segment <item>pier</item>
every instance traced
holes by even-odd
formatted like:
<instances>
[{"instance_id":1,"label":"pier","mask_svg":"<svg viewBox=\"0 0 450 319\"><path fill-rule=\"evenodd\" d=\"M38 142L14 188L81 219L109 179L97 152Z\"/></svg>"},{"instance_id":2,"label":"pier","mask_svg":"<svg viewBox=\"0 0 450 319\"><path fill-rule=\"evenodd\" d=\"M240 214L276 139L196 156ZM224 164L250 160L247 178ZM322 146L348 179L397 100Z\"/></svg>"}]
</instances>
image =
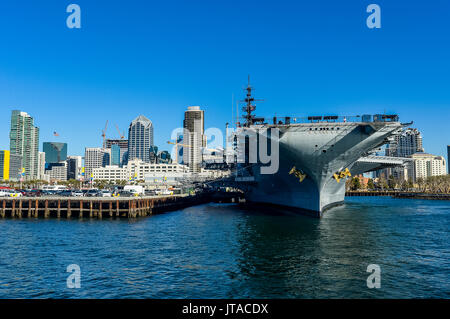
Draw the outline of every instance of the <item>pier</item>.
<instances>
[{"instance_id":1,"label":"pier","mask_svg":"<svg viewBox=\"0 0 450 319\"><path fill-rule=\"evenodd\" d=\"M176 210L209 202L209 196L199 195L192 196L182 195L153 197L96 198L58 197L24 198L0 198L0 218L91 218L133 218L149 216L155 214Z\"/></svg>"}]
</instances>

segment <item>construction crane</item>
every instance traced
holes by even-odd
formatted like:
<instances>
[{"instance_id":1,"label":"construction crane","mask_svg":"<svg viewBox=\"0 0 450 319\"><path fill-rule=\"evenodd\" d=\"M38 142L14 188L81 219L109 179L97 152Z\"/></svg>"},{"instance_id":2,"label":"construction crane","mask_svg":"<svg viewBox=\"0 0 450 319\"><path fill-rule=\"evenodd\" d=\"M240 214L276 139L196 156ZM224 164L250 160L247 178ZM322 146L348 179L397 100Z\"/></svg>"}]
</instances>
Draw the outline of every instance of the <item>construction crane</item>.
<instances>
[{"instance_id":1,"label":"construction crane","mask_svg":"<svg viewBox=\"0 0 450 319\"><path fill-rule=\"evenodd\" d=\"M119 134L121 140L125 139L125 137L123 133L121 133L119 128L117 124L115 124L115 126Z\"/></svg>"},{"instance_id":2,"label":"construction crane","mask_svg":"<svg viewBox=\"0 0 450 319\"><path fill-rule=\"evenodd\" d=\"M103 143L103 148L106 148L106 133L108 125L108 121L107 119L104 130L102 131Z\"/></svg>"},{"instance_id":3,"label":"construction crane","mask_svg":"<svg viewBox=\"0 0 450 319\"><path fill-rule=\"evenodd\" d=\"M175 145L176 149L175 158L176 163L178 164L178 146L189 147L193 147L190 145L188 145L175 142L168 141L167 143L173 145Z\"/></svg>"}]
</instances>

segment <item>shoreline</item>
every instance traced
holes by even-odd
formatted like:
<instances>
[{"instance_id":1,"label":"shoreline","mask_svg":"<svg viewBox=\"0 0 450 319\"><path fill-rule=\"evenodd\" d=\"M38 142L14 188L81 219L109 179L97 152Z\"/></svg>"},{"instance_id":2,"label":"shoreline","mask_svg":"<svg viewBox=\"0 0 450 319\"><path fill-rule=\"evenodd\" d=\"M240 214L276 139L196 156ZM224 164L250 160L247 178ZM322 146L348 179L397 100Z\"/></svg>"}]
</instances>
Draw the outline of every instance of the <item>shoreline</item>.
<instances>
[{"instance_id":1,"label":"shoreline","mask_svg":"<svg viewBox=\"0 0 450 319\"><path fill-rule=\"evenodd\" d=\"M381 197L388 196L395 198L421 199L434 200L450 200L450 194L440 194L412 192L387 191L386 191L348 191L345 195L346 197L361 196L377 196Z\"/></svg>"}]
</instances>

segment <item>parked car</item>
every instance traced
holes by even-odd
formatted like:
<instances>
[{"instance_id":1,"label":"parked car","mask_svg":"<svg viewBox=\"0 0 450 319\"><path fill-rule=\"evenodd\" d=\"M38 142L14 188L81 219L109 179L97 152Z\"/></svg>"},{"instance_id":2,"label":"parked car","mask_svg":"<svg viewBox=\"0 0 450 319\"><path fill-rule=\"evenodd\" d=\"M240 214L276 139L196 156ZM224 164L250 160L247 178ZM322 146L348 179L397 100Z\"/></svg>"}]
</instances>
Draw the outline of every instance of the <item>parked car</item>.
<instances>
[{"instance_id":1,"label":"parked car","mask_svg":"<svg viewBox=\"0 0 450 319\"><path fill-rule=\"evenodd\" d=\"M130 192L134 194L141 195L145 195L145 190L143 186L137 185L127 185L124 187L124 191L126 191Z\"/></svg>"},{"instance_id":2,"label":"parked car","mask_svg":"<svg viewBox=\"0 0 450 319\"><path fill-rule=\"evenodd\" d=\"M58 196L67 197L72 197L73 195L73 191L71 190L64 190L62 191L61 191L57 194Z\"/></svg>"},{"instance_id":3,"label":"parked car","mask_svg":"<svg viewBox=\"0 0 450 319\"><path fill-rule=\"evenodd\" d=\"M102 197L102 192L97 189L91 189L89 190L85 193L86 198L87 197Z\"/></svg>"},{"instance_id":4,"label":"parked car","mask_svg":"<svg viewBox=\"0 0 450 319\"><path fill-rule=\"evenodd\" d=\"M9 197L23 197L23 194L19 191L11 190L9 193Z\"/></svg>"},{"instance_id":5,"label":"parked car","mask_svg":"<svg viewBox=\"0 0 450 319\"><path fill-rule=\"evenodd\" d=\"M42 193L40 190L36 189L32 190L29 190L25 192L24 196L29 197L40 197Z\"/></svg>"},{"instance_id":6,"label":"parked car","mask_svg":"<svg viewBox=\"0 0 450 319\"><path fill-rule=\"evenodd\" d=\"M159 189L161 190L157 190L156 193L158 195L173 195L173 191L171 191L167 189Z\"/></svg>"},{"instance_id":7,"label":"parked car","mask_svg":"<svg viewBox=\"0 0 450 319\"><path fill-rule=\"evenodd\" d=\"M47 190L45 189L41 191L41 196L53 196L57 194L57 191L55 190Z\"/></svg>"},{"instance_id":8,"label":"parked car","mask_svg":"<svg viewBox=\"0 0 450 319\"><path fill-rule=\"evenodd\" d=\"M75 190L72 192L72 196L77 197L82 197L84 196L84 192L81 190Z\"/></svg>"},{"instance_id":9,"label":"parked car","mask_svg":"<svg viewBox=\"0 0 450 319\"><path fill-rule=\"evenodd\" d=\"M102 190L101 193L102 193L102 197L112 197L112 195L111 191L107 190Z\"/></svg>"},{"instance_id":10,"label":"parked car","mask_svg":"<svg viewBox=\"0 0 450 319\"><path fill-rule=\"evenodd\" d=\"M156 195L156 191L154 190L145 190L145 195L148 196L154 196Z\"/></svg>"},{"instance_id":11,"label":"parked car","mask_svg":"<svg viewBox=\"0 0 450 319\"><path fill-rule=\"evenodd\" d=\"M9 197L10 195L10 190L6 189L0 189L0 197Z\"/></svg>"},{"instance_id":12,"label":"parked car","mask_svg":"<svg viewBox=\"0 0 450 319\"><path fill-rule=\"evenodd\" d=\"M131 197L135 196L134 193L127 191L121 191L117 194L120 194L117 196L122 197Z\"/></svg>"}]
</instances>

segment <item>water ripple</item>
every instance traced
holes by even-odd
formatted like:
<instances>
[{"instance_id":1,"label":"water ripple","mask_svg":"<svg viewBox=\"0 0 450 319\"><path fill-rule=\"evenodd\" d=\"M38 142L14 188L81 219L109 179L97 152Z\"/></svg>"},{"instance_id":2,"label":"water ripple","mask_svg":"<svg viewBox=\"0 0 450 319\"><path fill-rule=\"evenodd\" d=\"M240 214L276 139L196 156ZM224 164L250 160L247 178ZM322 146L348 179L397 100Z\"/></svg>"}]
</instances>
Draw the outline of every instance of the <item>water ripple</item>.
<instances>
[{"instance_id":1,"label":"water ripple","mask_svg":"<svg viewBox=\"0 0 450 319\"><path fill-rule=\"evenodd\" d=\"M387 298L449 298L450 258L449 239L450 203L441 201L407 200L384 198L350 198L345 205L329 210L321 220L289 214L276 214L240 208L232 205L205 205L134 221L118 220L0 220L0 253L0 298ZM366 285L368 264L379 264L382 270L382 288L370 290ZM81 289L68 289L66 266L77 263L81 269Z\"/></svg>"}]
</instances>

